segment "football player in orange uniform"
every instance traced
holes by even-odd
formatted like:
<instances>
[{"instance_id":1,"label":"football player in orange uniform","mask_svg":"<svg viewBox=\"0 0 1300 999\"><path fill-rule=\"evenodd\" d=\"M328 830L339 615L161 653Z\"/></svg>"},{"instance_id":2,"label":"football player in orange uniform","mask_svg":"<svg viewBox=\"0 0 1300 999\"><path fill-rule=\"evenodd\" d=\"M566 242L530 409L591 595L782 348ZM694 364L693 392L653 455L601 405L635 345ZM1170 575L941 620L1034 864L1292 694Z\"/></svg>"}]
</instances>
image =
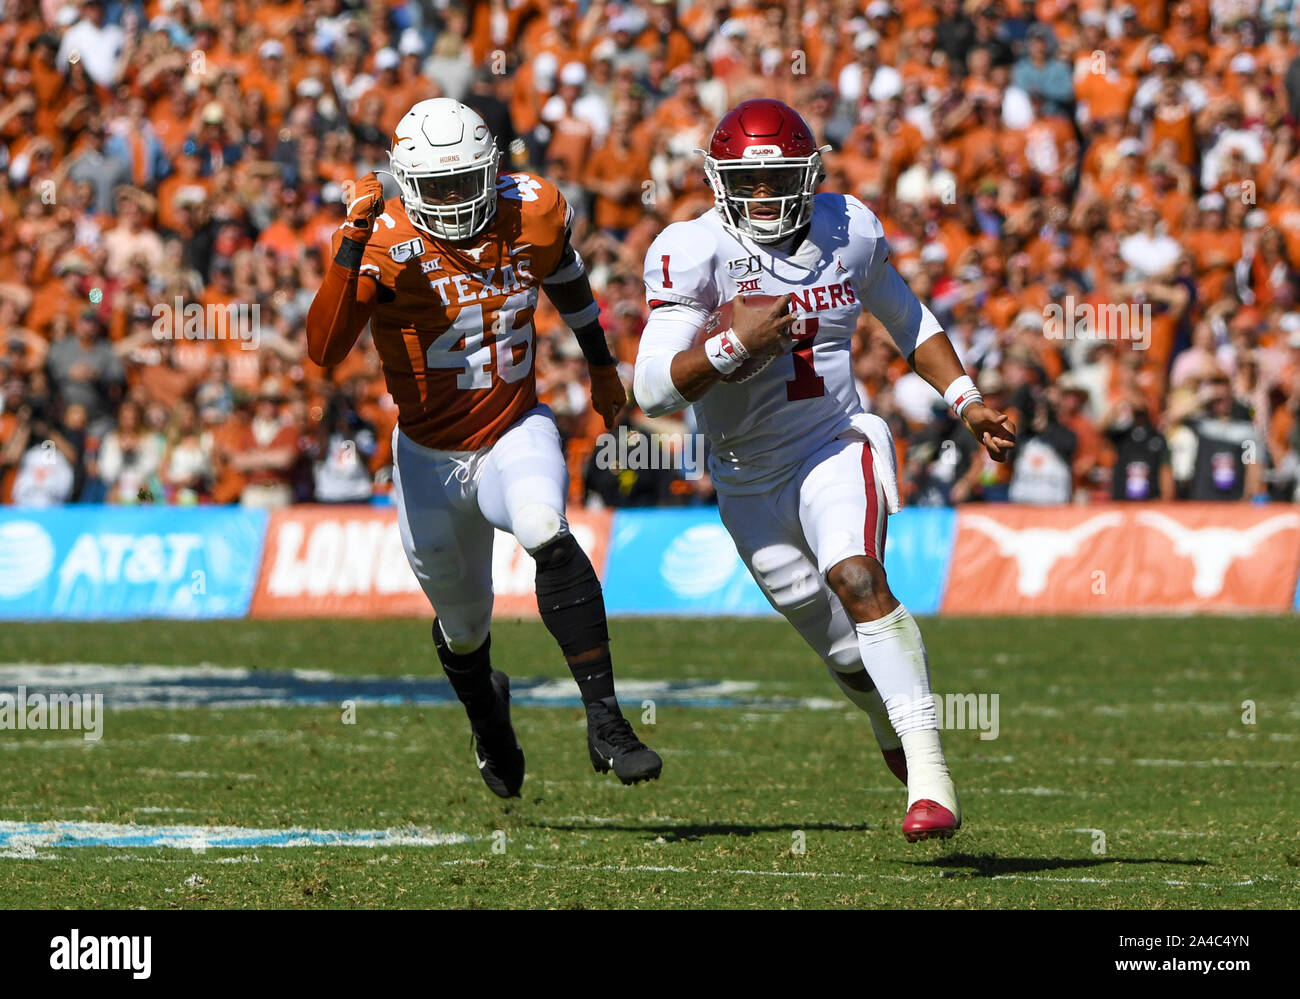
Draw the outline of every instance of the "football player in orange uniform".
<instances>
[{"instance_id":1,"label":"football player in orange uniform","mask_svg":"<svg viewBox=\"0 0 1300 999\"><path fill-rule=\"evenodd\" d=\"M456 100L441 98L419 102L398 122L389 159L402 196L385 202L375 173L357 183L345 221L333 238L334 256L306 319L310 356L318 365L339 364L368 323L400 418L393 441L395 486L401 537L412 569L434 608L433 637L439 659L471 722L478 767L490 790L503 797L517 796L524 777L524 758L510 722L508 677L489 662L494 528L509 531L534 558L540 616L565 655L587 710L589 756L598 773L612 770L626 784L659 777L662 759L639 741L616 701L603 593L592 565L569 531L565 515L567 472L553 415L537 398L532 317L542 288L576 336L589 364L593 406L611 428L626 399L581 259L570 241L571 210L554 184L524 172L498 176L499 151L483 118Z\"/></svg>"}]
</instances>

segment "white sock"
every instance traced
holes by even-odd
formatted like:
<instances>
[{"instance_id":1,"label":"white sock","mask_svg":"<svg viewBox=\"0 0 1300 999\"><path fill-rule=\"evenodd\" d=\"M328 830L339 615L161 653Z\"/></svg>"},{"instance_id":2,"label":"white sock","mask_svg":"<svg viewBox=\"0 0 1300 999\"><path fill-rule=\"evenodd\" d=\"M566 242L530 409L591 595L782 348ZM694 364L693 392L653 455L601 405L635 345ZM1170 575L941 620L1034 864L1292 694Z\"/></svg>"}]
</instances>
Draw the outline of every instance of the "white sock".
<instances>
[{"instance_id":1,"label":"white sock","mask_svg":"<svg viewBox=\"0 0 1300 999\"><path fill-rule=\"evenodd\" d=\"M878 690L874 688L869 691L858 690L848 685L839 671L833 668L829 671L842 691L849 700L867 714L876 739L882 750L892 750L900 748L902 743L889 720L887 711Z\"/></svg>"},{"instance_id":2,"label":"white sock","mask_svg":"<svg viewBox=\"0 0 1300 999\"><path fill-rule=\"evenodd\" d=\"M855 624L862 661L882 699L890 724L900 738L907 761L909 808L917 799L928 798L942 805L959 817L957 797L945 760L939 736L937 712L929 682L928 663L923 640L915 620L905 607L901 605L882 619Z\"/></svg>"}]
</instances>

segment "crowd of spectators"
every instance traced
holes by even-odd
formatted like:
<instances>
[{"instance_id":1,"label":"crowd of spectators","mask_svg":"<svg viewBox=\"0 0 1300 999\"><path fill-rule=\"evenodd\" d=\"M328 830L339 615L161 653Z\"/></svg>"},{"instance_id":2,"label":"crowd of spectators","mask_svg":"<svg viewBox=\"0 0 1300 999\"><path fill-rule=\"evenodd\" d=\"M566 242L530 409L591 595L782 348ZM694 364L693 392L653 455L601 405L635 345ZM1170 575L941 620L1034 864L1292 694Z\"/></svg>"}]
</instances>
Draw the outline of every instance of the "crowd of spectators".
<instances>
[{"instance_id":1,"label":"crowd of spectators","mask_svg":"<svg viewBox=\"0 0 1300 999\"><path fill-rule=\"evenodd\" d=\"M323 371L306 357L303 326L350 180L384 164L394 123L418 99L451 95L478 109L498 136L506 169L534 169L557 183L576 210L575 239L589 267L613 350L630 371L646 312L641 275L644 250L663 227L712 206L696 150L728 107L753 96L777 96L799 109L831 150L824 189L855 194L881 217L897 268L940 318L990 404L1012 410L1022 439L1013 465L993 466L865 314L855 337L854 369L864 401L893 425L910 503L1063 502L1111 498L1300 499L1300 13L1292 0L690 0L473 0L83 0L0 0L0 501L210 503L364 502L386 494L395 412L368 337L341 366ZM536 314L538 387L564 433L574 504L707 503L708 478L620 468L595 461L600 422L590 410L581 351L543 298ZM257 338L192 339L159 324L157 305L178 302L216 309L257 305ZM650 420L631 406L622 419L632 433L689 433L683 417Z\"/></svg>"}]
</instances>

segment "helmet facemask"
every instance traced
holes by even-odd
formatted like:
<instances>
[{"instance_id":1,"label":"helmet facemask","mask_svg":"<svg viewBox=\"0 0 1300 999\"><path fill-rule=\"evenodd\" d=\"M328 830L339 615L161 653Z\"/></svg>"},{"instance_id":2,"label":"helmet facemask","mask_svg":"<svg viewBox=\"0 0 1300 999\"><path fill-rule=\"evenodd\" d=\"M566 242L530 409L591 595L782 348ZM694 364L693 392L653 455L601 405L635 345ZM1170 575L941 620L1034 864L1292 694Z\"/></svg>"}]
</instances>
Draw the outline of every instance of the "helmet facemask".
<instances>
[{"instance_id":1,"label":"helmet facemask","mask_svg":"<svg viewBox=\"0 0 1300 999\"><path fill-rule=\"evenodd\" d=\"M499 153L494 146L488 158L470 166L458 165L444 169L414 169L401 164L398 156L390 152L392 170L401 190L403 205L413 225L434 237L451 241L469 240L487 227L494 214L496 206Z\"/></svg>"},{"instance_id":2,"label":"helmet facemask","mask_svg":"<svg viewBox=\"0 0 1300 999\"><path fill-rule=\"evenodd\" d=\"M819 151L807 157L758 157L722 160L705 155L705 174L714 193L717 210L727 226L759 243L767 244L779 242L809 223L812 216L814 191L825 175Z\"/></svg>"}]
</instances>

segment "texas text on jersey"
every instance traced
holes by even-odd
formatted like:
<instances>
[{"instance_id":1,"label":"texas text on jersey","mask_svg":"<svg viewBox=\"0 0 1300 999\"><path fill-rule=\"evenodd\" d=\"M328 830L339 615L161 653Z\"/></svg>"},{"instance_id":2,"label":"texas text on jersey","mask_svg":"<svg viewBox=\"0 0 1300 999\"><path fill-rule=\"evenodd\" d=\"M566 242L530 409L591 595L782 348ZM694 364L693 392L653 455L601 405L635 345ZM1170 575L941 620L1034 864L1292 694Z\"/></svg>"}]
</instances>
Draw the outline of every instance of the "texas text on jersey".
<instances>
[{"instance_id":1,"label":"texas text on jersey","mask_svg":"<svg viewBox=\"0 0 1300 999\"><path fill-rule=\"evenodd\" d=\"M391 395L398 407L401 430L416 443L439 450L470 451L488 447L537 403L533 317L542 280L557 275L573 212L553 183L525 172L500 176L495 217L476 237L460 243L436 239L412 226L399 198L387 200L363 255L359 274L376 284L371 330ZM333 237L335 254L343 237L342 230Z\"/></svg>"}]
</instances>

